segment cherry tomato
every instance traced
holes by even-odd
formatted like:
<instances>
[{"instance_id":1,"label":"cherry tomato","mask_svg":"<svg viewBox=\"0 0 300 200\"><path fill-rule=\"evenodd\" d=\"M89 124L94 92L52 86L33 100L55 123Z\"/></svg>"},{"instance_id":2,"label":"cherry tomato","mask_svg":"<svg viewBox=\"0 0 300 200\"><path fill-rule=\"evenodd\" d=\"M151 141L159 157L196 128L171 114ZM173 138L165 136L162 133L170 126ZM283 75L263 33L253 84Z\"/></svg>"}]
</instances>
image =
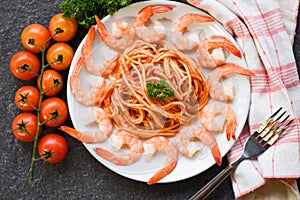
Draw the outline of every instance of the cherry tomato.
<instances>
[{"instance_id":1,"label":"cherry tomato","mask_svg":"<svg viewBox=\"0 0 300 200\"><path fill-rule=\"evenodd\" d=\"M30 52L26 51L22 51L15 54L14 54L10 61L10 69L12 74L17 78L23 80L30 80L37 76L38 72L39 74L40 66L40 62L37 56L34 54Z\"/></svg>"},{"instance_id":2,"label":"cherry tomato","mask_svg":"<svg viewBox=\"0 0 300 200\"><path fill-rule=\"evenodd\" d=\"M64 137L63 137L60 135L52 133L49 133L41 138L38 143L38 152L40 156L41 157L47 162L52 163L56 163L61 161L66 157L68 150L68 146L67 142Z\"/></svg>"},{"instance_id":3,"label":"cherry tomato","mask_svg":"<svg viewBox=\"0 0 300 200\"><path fill-rule=\"evenodd\" d=\"M41 119L41 122L45 123L46 126L51 127L55 127L59 126L65 122L68 116L68 111L66 103L61 99L57 97L51 97L44 100L41 105L40 115Z\"/></svg>"},{"instance_id":4,"label":"cherry tomato","mask_svg":"<svg viewBox=\"0 0 300 200\"><path fill-rule=\"evenodd\" d=\"M53 37L53 39L59 42L67 42L71 40L75 36L77 32L78 26L77 20L74 18L67 18L63 17L63 13L59 13L57 14L51 18L49 25L49 30L51 35L54 35ZM62 32L55 34L58 29L60 29Z\"/></svg>"},{"instance_id":5,"label":"cherry tomato","mask_svg":"<svg viewBox=\"0 0 300 200\"><path fill-rule=\"evenodd\" d=\"M38 106L40 97L40 93L38 89L36 87L32 86L21 86L17 91L15 95L15 102L18 108L24 111L34 111Z\"/></svg>"},{"instance_id":6,"label":"cherry tomato","mask_svg":"<svg viewBox=\"0 0 300 200\"><path fill-rule=\"evenodd\" d=\"M27 112L19 114L15 117L12 123L12 131L15 137L21 141L28 142L33 142L36 135L38 124L37 116L31 113L25 113Z\"/></svg>"},{"instance_id":7,"label":"cherry tomato","mask_svg":"<svg viewBox=\"0 0 300 200\"><path fill-rule=\"evenodd\" d=\"M50 70L45 70L43 74L42 89L45 93L45 95L49 96L53 96L57 94L62 90L63 86L63 78L60 73L54 70L48 69ZM39 89L40 87L40 76L37 80L37 83Z\"/></svg>"},{"instance_id":8,"label":"cherry tomato","mask_svg":"<svg viewBox=\"0 0 300 200\"><path fill-rule=\"evenodd\" d=\"M21 41L25 49L26 49L31 52L36 53L40 53L42 49L46 47L46 48L50 45L50 41L46 43L46 41L50 38L50 34L47 28L40 24L31 24L29 25L23 29L21 36Z\"/></svg>"},{"instance_id":9,"label":"cherry tomato","mask_svg":"<svg viewBox=\"0 0 300 200\"><path fill-rule=\"evenodd\" d=\"M48 50L46 56L47 61L53 69L61 71L66 69L69 68L70 65L72 61L74 54L74 52L73 48L69 45L65 43L54 43Z\"/></svg>"}]
</instances>

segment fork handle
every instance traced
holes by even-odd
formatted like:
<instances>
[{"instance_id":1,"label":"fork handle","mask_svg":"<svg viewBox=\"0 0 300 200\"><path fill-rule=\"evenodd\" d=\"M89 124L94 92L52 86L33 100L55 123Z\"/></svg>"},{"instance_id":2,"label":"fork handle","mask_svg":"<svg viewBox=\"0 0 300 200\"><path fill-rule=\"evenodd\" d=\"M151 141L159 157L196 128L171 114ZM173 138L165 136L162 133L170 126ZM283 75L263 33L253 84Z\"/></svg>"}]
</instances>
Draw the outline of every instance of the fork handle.
<instances>
[{"instance_id":1,"label":"fork handle","mask_svg":"<svg viewBox=\"0 0 300 200\"><path fill-rule=\"evenodd\" d=\"M235 168L235 166L233 165L229 165L224 169L216 176L202 188L189 199L192 200L196 200L200 199L202 200L206 198L222 183L231 173Z\"/></svg>"}]
</instances>

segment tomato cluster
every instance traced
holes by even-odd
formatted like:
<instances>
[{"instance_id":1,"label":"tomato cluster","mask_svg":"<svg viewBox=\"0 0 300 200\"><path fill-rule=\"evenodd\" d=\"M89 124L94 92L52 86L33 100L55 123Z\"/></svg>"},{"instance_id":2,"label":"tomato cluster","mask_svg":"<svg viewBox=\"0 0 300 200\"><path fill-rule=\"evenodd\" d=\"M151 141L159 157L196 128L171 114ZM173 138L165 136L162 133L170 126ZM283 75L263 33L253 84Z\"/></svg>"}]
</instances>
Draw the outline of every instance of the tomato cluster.
<instances>
[{"instance_id":1,"label":"tomato cluster","mask_svg":"<svg viewBox=\"0 0 300 200\"><path fill-rule=\"evenodd\" d=\"M42 130L45 127L58 127L66 121L68 116L68 110L65 101L56 96L60 93L63 87L64 81L60 72L69 68L74 55L74 49L67 43L73 39L77 32L78 24L74 18L64 18L62 12L53 16L50 21L48 28L40 24L30 24L23 29L21 36L21 42L25 50L15 53L10 60L10 68L12 75L21 80L36 80L34 85L26 85L19 88L15 95L15 102L18 108L24 112L16 116L12 123L12 131L14 136L19 140L26 142L34 142L38 145L36 150L41 158L50 163L55 163L64 159L67 154L68 149L68 145L64 137L56 133L42 135Z\"/></svg>"}]
</instances>

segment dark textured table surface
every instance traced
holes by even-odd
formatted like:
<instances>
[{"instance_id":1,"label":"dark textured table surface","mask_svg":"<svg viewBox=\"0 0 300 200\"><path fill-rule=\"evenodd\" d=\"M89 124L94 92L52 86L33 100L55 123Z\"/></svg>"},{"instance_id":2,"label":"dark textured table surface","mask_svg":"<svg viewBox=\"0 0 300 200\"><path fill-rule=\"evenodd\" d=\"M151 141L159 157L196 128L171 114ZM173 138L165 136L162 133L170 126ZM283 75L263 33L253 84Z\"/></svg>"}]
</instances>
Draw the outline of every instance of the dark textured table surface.
<instances>
[{"instance_id":1,"label":"dark textured table surface","mask_svg":"<svg viewBox=\"0 0 300 200\"><path fill-rule=\"evenodd\" d=\"M59 6L62 0L41 1L39 0L21 1L11 0L5 0L1 2L0 27L0 55L1 61L0 74L0 109L0 128L1 132L0 147L0 199L133 199L186 199L192 195L215 175L227 165L226 159L223 159L223 163L221 167L214 166L202 173L192 178L182 181L173 183L148 186L144 183L131 180L123 177L113 172L105 167L96 160L92 156L81 143L72 138L65 135L69 145L69 152L67 158L63 161L54 165L43 162L37 162L35 170L34 180L29 182L28 172L32 153L32 144L18 141L12 134L11 127L11 123L14 117L20 112L14 103L14 95L17 89L25 84L34 84L31 82L26 82L18 80L12 76L9 70L9 61L13 54L24 49L20 41L21 32L26 25L33 23L39 23L47 26L51 17L60 11ZM211 196L210 199L233 199L233 193L229 177ZM300 29L298 26L294 47L298 70L300 65ZM75 50L86 33L86 30L80 29L75 39L71 43ZM59 95L66 100L66 88ZM69 118L65 125L72 125ZM66 78L68 72L66 71L63 73ZM48 129L44 131L50 132L55 130Z\"/></svg>"}]
</instances>

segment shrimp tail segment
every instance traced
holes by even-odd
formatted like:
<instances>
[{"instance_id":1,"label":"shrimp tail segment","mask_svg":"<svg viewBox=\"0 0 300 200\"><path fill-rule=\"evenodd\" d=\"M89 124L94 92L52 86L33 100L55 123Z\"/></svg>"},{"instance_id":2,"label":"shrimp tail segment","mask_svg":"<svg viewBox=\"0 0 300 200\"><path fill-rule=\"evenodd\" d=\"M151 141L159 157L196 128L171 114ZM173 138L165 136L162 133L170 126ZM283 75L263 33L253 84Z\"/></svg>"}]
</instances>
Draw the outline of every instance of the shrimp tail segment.
<instances>
[{"instance_id":1,"label":"shrimp tail segment","mask_svg":"<svg viewBox=\"0 0 300 200\"><path fill-rule=\"evenodd\" d=\"M149 185L150 185L154 184L160 180L164 177L171 173L173 171L177 164L177 161L173 161L167 164L169 165L166 167L164 167L150 178L147 183Z\"/></svg>"},{"instance_id":2,"label":"shrimp tail segment","mask_svg":"<svg viewBox=\"0 0 300 200\"><path fill-rule=\"evenodd\" d=\"M137 161L140 157L143 151L143 147L142 140L135 136L125 131L119 131L112 136L111 140L112 144L116 149L120 150L123 145L126 145L130 147L130 152L114 153L111 152L101 148L94 148L94 150L98 155L107 160L117 165L129 165Z\"/></svg>"},{"instance_id":3,"label":"shrimp tail segment","mask_svg":"<svg viewBox=\"0 0 300 200\"><path fill-rule=\"evenodd\" d=\"M115 164L116 165L124 166L129 165L136 161L138 159L131 159L129 154L115 154L109 151L99 147L95 148L94 149L94 150L96 153L97 154L103 158Z\"/></svg>"},{"instance_id":4,"label":"shrimp tail segment","mask_svg":"<svg viewBox=\"0 0 300 200\"><path fill-rule=\"evenodd\" d=\"M161 151L168 155L167 156L167 157L162 168L157 172L148 180L147 184L150 185L156 183L163 178L172 172L175 168L177 164L178 156L177 148L175 146L168 138L161 136L157 136L149 139L144 142L143 145L145 154L149 156L149 153L151 158L153 154L158 151Z\"/></svg>"},{"instance_id":5,"label":"shrimp tail segment","mask_svg":"<svg viewBox=\"0 0 300 200\"><path fill-rule=\"evenodd\" d=\"M233 127L233 122L228 122L228 123L226 131L226 137L228 141L232 138L234 140L236 140L235 131L233 128L230 127Z\"/></svg>"},{"instance_id":6,"label":"shrimp tail segment","mask_svg":"<svg viewBox=\"0 0 300 200\"><path fill-rule=\"evenodd\" d=\"M212 155L214 159L218 165L221 165L222 161L222 158L219 147L215 138L212 133L211 133L203 127L198 127L198 129L196 135L200 140L201 141L210 147Z\"/></svg>"},{"instance_id":7,"label":"shrimp tail segment","mask_svg":"<svg viewBox=\"0 0 300 200\"><path fill-rule=\"evenodd\" d=\"M225 38L223 38L224 46L224 47L234 55L239 58L242 58L242 55L239 49L231 42L227 39ZM214 37L213 35L212 37Z\"/></svg>"},{"instance_id":8,"label":"shrimp tail segment","mask_svg":"<svg viewBox=\"0 0 300 200\"><path fill-rule=\"evenodd\" d=\"M92 52L92 44L94 40L96 30L96 26L94 24L88 31L85 41L82 47L82 55L86 56L86 57L90 55Z\"/></svg>"},{"instance_id":9,"label":"shrimp tail segment","mask_svg":"<svg viewBox=\"0 0 300 200\"><path fill-rule=\"evenodd\" d=\"M174 6L159 4L155 4L157 5L150 5L143 8L138 12L138 15L142 14L147 13L155 14L162 13L166 12L171 11L173 10Z\"/></svg>"},{"instance_id":10,"label":"shrimp tail segment","mask_svg":"<svg viewBox=\"0 0 300 200\"><path fill-rule=\"evenodd\" d=\"M67 126L60 126L59 129L63 131L79 141L83 142L82 141L82 140L80 136L80 132L75 129L72 128Z\"/></svg>"},{"instance_id":11,"label":"shrimp tail segment","mask_svg":"<svg viewBox=\"0 0 300 200\"><path fill-rule=\"evenodd\" d=\"M226 127L226 137L228 141L232 138L234 140L236 140L235 132L237 124L237 122L236 115L234 111L231 107L227 106L228 111L227 112L226 116L225 117L227 122Z\"/></svg>"},{"instance_id":12,"label":"shrimp tail segment","mask_svg":"<svg viewBox=\"0 0 300 200\"><path fill-rule=\"evenodd\" d=\"M78 60L72 74L74 75L70 77L70 88L73 93L76 91L76 83L79 75L82 69L85 58L85 56L83 55L81 55Z\"/></svg>"},{"instance_id":13,"label":"shrimp tail segment","mask_svg":"<svg viewBox=\"0 0 300 200\"><path fill-rule=\"evenodd\" d=\"M173 10L173 6L165 5L150 5L143 8L138 12L138 16L136 18L135 23L137 27L141 26L146 23L146 22L153 14L157 14L167 12Z\"/></svg>"},{"instance_id":14,"label":"shrimp tail segment","mask_svg":"<svg viewBox=\"0 0 300 200\"><path fill-rule=\"evenodd\" d=\"M194 22L202 23L203 22L213 22L214 20L213 18L208 16L196 14L187 14L182 16L174 23L173 27L176 31L181 32L189 25L193 23Z\"/></svg>"},{"instance_id":15,"label":"shrimp tail segment","mask_svg":"<svg viewBox=\"0 0 300 200\"><path fill-rule=\"evenodd\" d=\"M222 157L218 146L217 143L215 144L211 147L211 151L214 159L219 166L221 165L222 161Z\"/></svg>"},{"instance_id":16,"label":"shrimp tail segment","mask_svg":"<svg viewBox=\"0 0 300 200\"><path fill-rule=\"evenodd\" d=\"M101 36L108 35L107 31L106 30L105 26L97 15L95 17L97 25L98 30Z\"/></svg>"},{"instance_id":17,"label":"shrimp tail segment","mask_svg":"<svg viewBox=\"0 0 300 200\"><path fill-rule=\"evenodd\" d=\"M238 65L231 63L226 63L228 64L224 64L218 67L217 69L221 71L222 76L224 77L231 74L236 73L243 75L250 76L256 76L254 75L256 74L251 71Z\"/></svg>"}]
</instances>

